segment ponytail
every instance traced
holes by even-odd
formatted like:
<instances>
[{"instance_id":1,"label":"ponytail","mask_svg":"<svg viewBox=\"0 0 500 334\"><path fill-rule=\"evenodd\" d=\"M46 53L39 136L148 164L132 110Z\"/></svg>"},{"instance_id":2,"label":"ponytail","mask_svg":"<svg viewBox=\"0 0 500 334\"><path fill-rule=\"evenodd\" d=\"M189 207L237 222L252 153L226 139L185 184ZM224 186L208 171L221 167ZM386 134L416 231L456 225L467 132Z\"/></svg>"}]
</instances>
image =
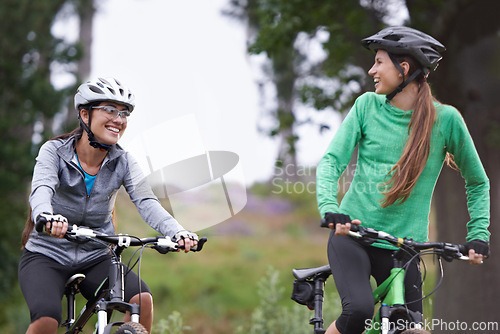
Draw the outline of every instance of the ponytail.
<instances>
[{"instance_id":1,"label":"ponytail","mask_svg":"<svg viewBox=\"0 0 500 334\"><path fill-rule=\"evenodd\" d=\"M382 207L387 207L397 202L402 203L407 200L427 162L430 150L431 133L436 116L436 110L434 104L434 100L429 86L424 75L420 73L415 80L418 85L418 90L416 103L411 118L408 129L409 137L402 154L399 160L389 172L388 175L392 175L389 180L384 186L391 187L386 191L382 193L386 196L381 202ZM398 62L407 61L410 65L410 70L414 72L418 65L412 57L406 56L398 56Z\"/></svg>"},{"instance_id":2,"label":"ponytail","mask_svg":"<svg viewBox=\"0 0 500 334\"><path fill-rule=\"evenodd\" d=\"M21 242L22 244L21 249L24 249L26 244L28 241L30 237L31 232L32 232L34 227L34 223L31 216L32 216L32 211L30 206L29 214L26 222L25 227L22 233Z\"/></svg>"},{"instance_id":3,"label":"ponytail","mask_svg":"<svg viewBox=\"0 0 500 334\"><path fill-rule=\"evenodd\" d=\"M414 80L418 85L418 90L416 103L411 118L408 129L409 137L402 154L399 160L389 172L390 178L384 185L388 190L382 193L385 197L381 202L382 207L387 207L397 202L400 204L406 201L415 186L418 179L426 165L430 151L431 134L436 116L436 110L434 104L435 100L425 76L421 74ZM410 65L410 72L414 72L418 65L411 56L396 56L399 62L407 61ZM446 153L445 163L452 168L458 170L452 154Z\"/></svg>"}]
</instances>

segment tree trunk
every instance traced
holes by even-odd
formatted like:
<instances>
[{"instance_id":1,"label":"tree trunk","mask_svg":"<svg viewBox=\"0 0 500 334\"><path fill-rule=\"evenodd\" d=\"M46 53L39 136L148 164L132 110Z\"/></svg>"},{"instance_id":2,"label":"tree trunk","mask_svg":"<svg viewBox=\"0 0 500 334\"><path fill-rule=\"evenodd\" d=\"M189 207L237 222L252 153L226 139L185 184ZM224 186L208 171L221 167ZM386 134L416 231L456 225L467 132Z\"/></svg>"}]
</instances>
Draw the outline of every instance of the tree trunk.
<instances>
[{"instance_id":1,"label":"tree trunk","mask_svg":"<svg viewBox=\"0 0 500 334\"><path fill-rule=\"evenodd\" d=\"M78 65L78 76L80 80L86 80L90 74L91 70L91 49L92 43L93 21L95 11L94 2L93 0L82 0L79 5L80 27L79 37L80 41L83 46L83 54L81 59Z\"/></svg>"},{"instance_id":2,"label":"tree trunk","mask_svg":"<svg viewBox=\"0 0 500 334\"><path fill-rule=\"evenodd\" d=\"M456 261L452 263L445 263L445 280L435 296L434 319L449 323L458 321L471 325L475 322L496 322L500 327L500 313L497 303L500 298L500 290L497 285L500 280L500 262L496 257L500 253L499 230L500 210L498 204L500 200L500 106L497 101L500 90L500 80L493 69L499 55L498 49L499 37L493 35L455 53L439 77L435 87L442 90L437 92L442 101L452 103L462 112L490 180L491 207L490 242L492 257L479 267ZM466 200L464 183L458 173L445 168L438 182L435 198L437 218L438 240L456 243L464 243L466 235L466 224L469 218L466 208ZM432 333L446 333L451 331L443 326L434 329ZM476 333L498 333L500 328L496 327L487 331L472 331ZM454 83L454 87L450 87L450 82Z\"/></svg>"}]
</instances>

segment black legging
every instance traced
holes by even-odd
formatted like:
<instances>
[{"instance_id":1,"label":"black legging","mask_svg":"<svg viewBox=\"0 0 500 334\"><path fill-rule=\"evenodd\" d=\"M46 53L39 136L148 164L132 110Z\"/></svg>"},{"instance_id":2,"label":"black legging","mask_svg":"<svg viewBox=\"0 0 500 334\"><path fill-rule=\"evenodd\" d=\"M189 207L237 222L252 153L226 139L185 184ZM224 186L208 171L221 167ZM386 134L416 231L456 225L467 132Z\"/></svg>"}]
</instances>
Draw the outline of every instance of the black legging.
<instances>
[{"instance_id":1,"label":"black legging","mask_svg":"<svg viewBox=\"0 0 500 334\"><path fill-rule=\"evenodd\" d=\"M343 334L358 334L363 332L374 312L374 303L370 281L370 275L374 277L378 285L390 275L390 270L393 266L392 250L363 245L351 237L347 236L336 236L332 230L328 243L328 258L338 292L342 302L342 312L336 322L337 329ZM422 297L420 268L418 260L415 260L406 271L405 286L405 297L407 302L418 300ZM408 304L408 308L413 311L422 312L422 301Z\"/></svg>"},{"instance_id":2,"label":"black legging","mask_svg":"<svg viewBox=\"0 0 500 334\"><path fill-rule=\"evenodd\" d=\"M65 266L42 254L25 251L19 263L18 273L20 286L30 311L31 323L42 317L49 317L61 322L62 314L62 308L61 301L64 295L65 283L73 274L80 273L87 275L80 285L80 290L85 298L89 299L94 293L107 275L111 264L111 256L106 256L99 259L78 265L72 266ZM131 270L125 277L125 301L129 301L135 295L141 292L150 292L148 286L141 280L141 290L139 290L139 281L137 275Z\"/></svg>"}]
</instances>

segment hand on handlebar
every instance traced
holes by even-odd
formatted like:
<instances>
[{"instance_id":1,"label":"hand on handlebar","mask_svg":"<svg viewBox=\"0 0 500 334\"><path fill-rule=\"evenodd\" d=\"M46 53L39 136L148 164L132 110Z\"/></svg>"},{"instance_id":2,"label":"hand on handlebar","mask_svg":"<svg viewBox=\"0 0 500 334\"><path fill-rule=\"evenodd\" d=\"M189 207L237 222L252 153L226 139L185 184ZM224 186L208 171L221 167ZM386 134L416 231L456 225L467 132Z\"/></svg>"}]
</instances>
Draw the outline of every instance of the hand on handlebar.
<instances>
[{"instance_id":1,"label":"hand on handlebar","mask_svg":"<svg viewBox=\"0 0 500 334\"><path fill-rule=\"evenodd\" d=\"M59 215L55 215L47 213L43 213L38 215L36 219L38 224L40 222L45 225L45 229L48 234L53 237L60 238L64 238L69 226L66 217Z\"/></svg>"},{"instance_id":2,"label":"hand on handlebar","mask_svg":"<svg viewBox=\"0 0 500 334\"><path fill-rule=\"evenodd\" d=\"M477 265L482 264L484 259L486 258L484 255L476 253L474 250L475 249L470 249L468 255L469 259L469 263Z\"/></svg>"},{"instance_id":3,"label":"hand on handlebar","mask_svg":"<svg viewBox=\"0 0 500 334\"><path fill-rule=\"evenodd\" d=\"M197 240L187 239L182 239L178 241L179 246L183 247L184 248L184 252L187 253L189 252L191 248L193 248L197 246L198 242Z\"/></svg>"},{"instance_id":4,"label":"hand on handlebar","mask_svg":"<svg viewBox=\"0 0 500 334\"><path fill-rule=\"evenodd\" d=\"M361 221L357 219L352 220L348 215L336 213L331 213L329 212L325 214L324 223L322 223L322 227L326 227L325 225L326 223L329 229L335 230L335 235L348 235L352 225L360 225Z\"/></svg>"},{"instance_id":5,"label":"hand on handlebar","mask_svg":"<svg viewBox=\"0 0 500 334\"><path fill-rule=\"evenodd\" d=\"M468 249L469 262L472 264L480 264L482 263L484 259L488 258L490 251L488 242L482 240L476 239L474 239L464 244L464 245L467 251Z\"/></svg>"},{"instance_id":6,"label":"hand on handlebar","mask_svg":"<svg viewBox=\"0 0 500 334\"><path fill-rule=\"evenodd\" d=\"M356 225L361 225L361 221L357 219L355 219L350 222L344 224L338 223L337 222L334 229L333 227L333 223L329 224L329 228L335 230L335 235L348 235L351 228L351 224Z\"/></svg>"},{"instance_id":7,"label":"hand on handlebar","mask_svg":"<svg viewBox=\"0 0 500 334\"><path fill-rule=\"evenodd\" d=\"M190 249L196 247L198 244L198 235L195 233L184 230L178 232L174 235L173 240L178 243L181 248L183 248L185 253L189 253Z\"/></svg>"}]
</instances>

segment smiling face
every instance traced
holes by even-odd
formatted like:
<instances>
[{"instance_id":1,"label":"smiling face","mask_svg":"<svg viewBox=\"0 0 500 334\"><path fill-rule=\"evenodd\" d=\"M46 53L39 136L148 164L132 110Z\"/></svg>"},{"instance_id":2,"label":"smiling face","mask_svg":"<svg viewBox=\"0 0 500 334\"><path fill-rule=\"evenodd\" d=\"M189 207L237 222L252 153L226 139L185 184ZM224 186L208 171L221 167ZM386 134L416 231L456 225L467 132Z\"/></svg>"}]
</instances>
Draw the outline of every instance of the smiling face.
<instances>
[{"instance_id":1,"label":"smiling face","mask_svg":"<svg viewBox=\"0 0 500 334\"><path fill-rule=\"evenodd\" d=\"M128 108L123 104L111 101L105 101L92 108L91 124L90 126L96 140L101 143L108 145L112 145L116 144L123 134L127 126L127 119L125 114L128 114ZM83 121L88 125L88 111L82 109L81 113Z\"/></svg>"},{"instance_id":2,"label":"smiling face","mask_svg":"<svg viewBox=\"0 0 500 334\"><path fill-rule=\"evenodd\" d=\"M403 80L401 73L397 70L388 54L385 50L380 50L377 51L374 64L368 72L368 74L374 78L375 88L375 93L380 94L389 94L394 91ZM401 65L407 74L408 68L404 68L409 64L402 63Z\"/></svg>"}]
</instances>

